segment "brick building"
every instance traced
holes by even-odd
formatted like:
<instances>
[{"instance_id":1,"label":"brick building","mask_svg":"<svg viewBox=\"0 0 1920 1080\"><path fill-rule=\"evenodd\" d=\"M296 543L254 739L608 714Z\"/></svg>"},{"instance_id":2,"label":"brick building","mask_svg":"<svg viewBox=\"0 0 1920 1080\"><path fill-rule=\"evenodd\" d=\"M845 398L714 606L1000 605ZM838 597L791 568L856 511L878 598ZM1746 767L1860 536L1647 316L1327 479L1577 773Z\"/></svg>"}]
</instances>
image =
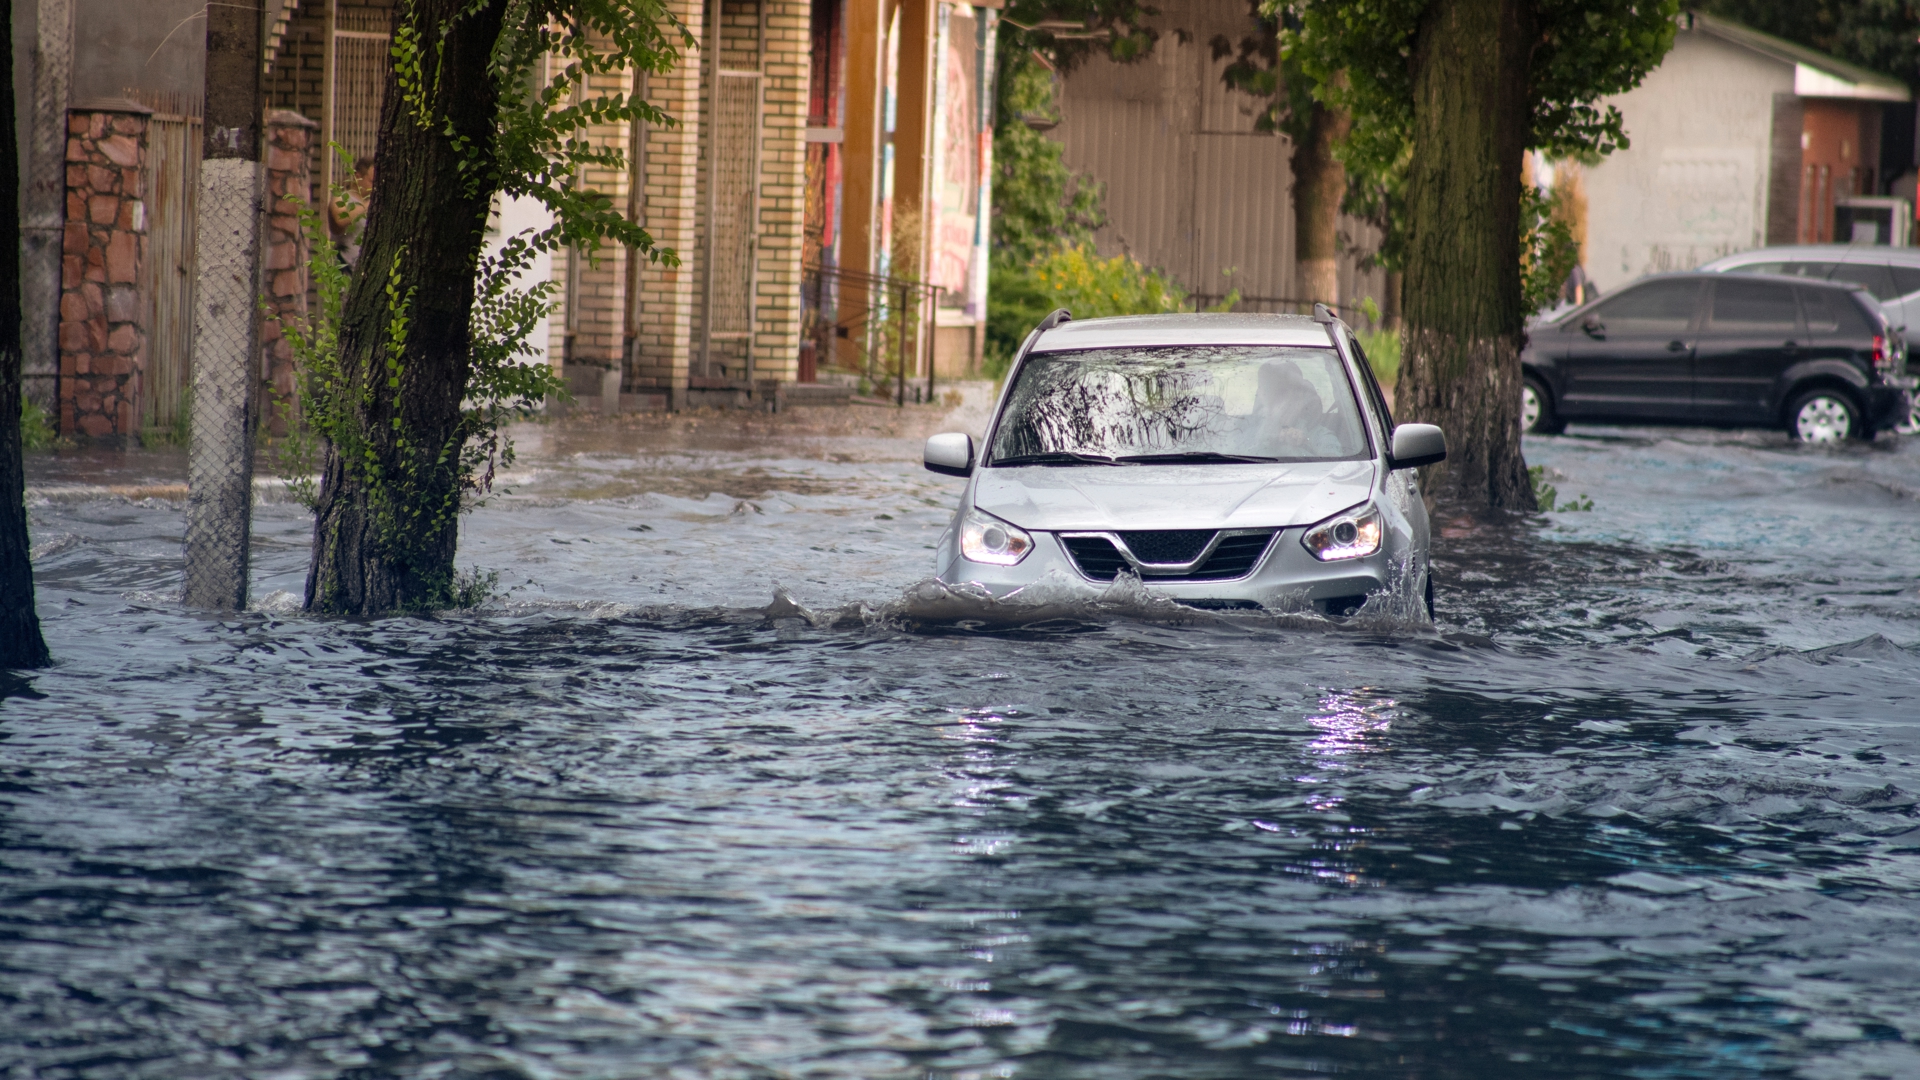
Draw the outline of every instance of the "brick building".
<instances>
[{"instance_id":1,"label":"brick building","mask_svg":"<svg viewBox=\"0 0 1920 1080\"><path fill-rule=\"evenodd\" d=\"M607 197L681 260L671 267L629 250L557 251L549 262L560 300L548 323L545 355L564 375L578 402L602 410L749 404L840 368L845 380L896 373L902 354L916 380L931 362L949 376L977 365L983 337L989 136L992 9L927 0L669 0L669 9L699 44L664 75L596 76L589 92L640 94L679 121L677 125L609 124L589 130L591 140L623 150L626 169L587 169L576 182ZM271 104L318 120L317 146L336 140L354 155L372 152L391 0L287 0L271 59ZM940 304L889 338L882 323L898 306L893 290L907 288L916 302L929 292L918 282L941 286ZM508 233L548 225L537 206L503 205L499 226ZM337 166L316 150L312 171L317 194ZM919 225L896 243L895 218Z\"/></svg>"},{"instance_id":2,"label":"brick building","mask_svg":"<svg viewBox=\"0 0 1920 1080\"><path fill-rule=\"evenodd\" d=\"M964 372L978 362L984 320L993 10L938 0L668 0L669 8L700 44L666 75L607 75L592 91L642 94L678 121L674 126L610 125L588 135L627 154L627 169L586 171L577 181L611 198L681 260L668 267L632 251L556 252L537 269L561 286L542 345L584 405L605 409L755 404L816 379L899 392L901 380ZM184 388L190 384L193 241L203 40L177 30L198 5L192 0L155 0L128 15L111 0L35 0L36 82L54 106L30 117L28 242L47 251L27 259L29 395L58 417L63 434L121 440L184 430ZM394 0L266 0L270 179L275 196L320 198L345 176L341 160L374 153L387 70ZM296 316L305 310L304 244L291 231L293 202L275 197L264 292L275 311ZM264 338L259 381L264 420L273 424L293 382L290 351L270 326ZM507 234L548 224L535 204L503 203L498 224ZM172 62L158 74L148 58L165 54Z\"/></svg>"}]
</instances>

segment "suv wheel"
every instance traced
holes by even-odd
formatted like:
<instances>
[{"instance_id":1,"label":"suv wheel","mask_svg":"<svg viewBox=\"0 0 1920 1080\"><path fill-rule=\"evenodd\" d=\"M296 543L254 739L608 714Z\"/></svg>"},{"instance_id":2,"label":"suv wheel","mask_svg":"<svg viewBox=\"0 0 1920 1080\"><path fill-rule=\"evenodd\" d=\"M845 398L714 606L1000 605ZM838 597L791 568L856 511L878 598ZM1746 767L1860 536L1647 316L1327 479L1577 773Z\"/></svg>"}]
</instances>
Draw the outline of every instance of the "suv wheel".
<instances>
[{"instance_id":1,"label":"suv wheel","mask_svg":"<svg viewBox=\"0 0 1920 1080\"><path fill-rule=\"evenodd\" d=\"M1558 434L1564 431L1566 423L1558 418L1553 408L1551 396L1542 382L1532 376L1527 376L1523 379L1522 400L1522 432L1538 434Z\"/></svg>"},{"instance_id":2,"label":"suv wheel","mask_svg":"<svg viewBox=\"0 0 1920 1080\"><path fill-rule=\"evenodd\" d=\"M1801 442L1816 445L1834 445L1862 435L1859 410L1845 393L1830 389L1816 389L1796 397L1787 410L1789 435Z\"/></svg>"}]
</instances>

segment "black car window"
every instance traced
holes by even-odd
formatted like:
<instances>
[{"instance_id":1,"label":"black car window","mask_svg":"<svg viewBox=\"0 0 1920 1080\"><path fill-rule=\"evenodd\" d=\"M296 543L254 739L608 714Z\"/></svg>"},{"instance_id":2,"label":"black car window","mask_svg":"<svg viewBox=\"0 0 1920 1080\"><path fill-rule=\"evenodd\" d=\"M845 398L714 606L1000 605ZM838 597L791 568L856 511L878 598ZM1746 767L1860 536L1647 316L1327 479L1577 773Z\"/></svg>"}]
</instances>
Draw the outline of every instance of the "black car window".
<instances>
[{"instance_id":1,"label":"black car window","mask_svg":"<svg viewBox=\"0 0 1920 1080\"><path fill-rule=\"evenodd\" d=\"M1889 268L1894 281L1895 295L1904 296L1920 291L1920 267L1902 266L1896 265Z\"/></svg>"},{"instance_id":2,"label":"black car window","mask_svg":"<svg viewBox=\"0 0 1920 1080\"><path fill-rule=\"evenodd\" d=\"M1715 331L1723 333L1790 336L1797 329L1797 314L1792 286L1762 281L1723 279L1715 282L1709 325Z\"/></svg>"},{"instance_id":3,"label":"black car window","mask_svg":"<svg viewBox=\"0 0 1920 1080\"><path fill-rule=\"evenodd\" d=\"M1378 418L1378 433L1385 446L1390 446L1393 423L1390 410L1387 406L1368 358L1356 336L1349 335L1348 339L1351 350L1358 360L1366 393Z\"/></svg>"},{"instance_id":4,"label":"black car window","mask_svg":"<svg viewBox=\"0 0 1920 1080\"><path fill-rule=\"evenodd\" d=\"M1871 336L1876 332L1853 294L1831 289L1804 288L1799 290L1809 332L1818 335L1863 339Z\"/></svg>"},{"instance_id":5,"label":"black car window","mask_svg":"<svg viewBox=\"0 0 1920 1080\"><path fill-rule=\"evenodd\" d=\"M1599 305L1588 318L1597 319L1608 333L1684 333L1691 324L1699 288L1698 280L1649 281Z\"/></svg>"}]
</instances>

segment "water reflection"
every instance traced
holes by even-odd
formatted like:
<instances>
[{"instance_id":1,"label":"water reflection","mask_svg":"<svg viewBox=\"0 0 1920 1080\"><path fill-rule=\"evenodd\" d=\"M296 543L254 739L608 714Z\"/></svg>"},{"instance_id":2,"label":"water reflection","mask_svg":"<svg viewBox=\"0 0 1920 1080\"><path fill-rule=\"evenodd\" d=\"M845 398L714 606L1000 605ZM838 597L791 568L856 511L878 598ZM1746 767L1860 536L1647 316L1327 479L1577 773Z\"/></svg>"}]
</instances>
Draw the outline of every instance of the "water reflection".
<instances>
[{"instance_id":1,"label":"water reflection","mask_svg":"<svg viewBox=\"0 0 1920 1080\"><path fill-rule=\"evenodd\" d=\"M1313 754L1322 759L1338 759L1354 755L1384 752L1390 749L1386 736L1391 727L1398 703L1393 698L1369 689L1332 691L1321 698L1318 712L1306 720L1320 734L1308 744ZM1347 763L1326 760L1325 767L1334 767Z\"/></svg>"}]
</instances>

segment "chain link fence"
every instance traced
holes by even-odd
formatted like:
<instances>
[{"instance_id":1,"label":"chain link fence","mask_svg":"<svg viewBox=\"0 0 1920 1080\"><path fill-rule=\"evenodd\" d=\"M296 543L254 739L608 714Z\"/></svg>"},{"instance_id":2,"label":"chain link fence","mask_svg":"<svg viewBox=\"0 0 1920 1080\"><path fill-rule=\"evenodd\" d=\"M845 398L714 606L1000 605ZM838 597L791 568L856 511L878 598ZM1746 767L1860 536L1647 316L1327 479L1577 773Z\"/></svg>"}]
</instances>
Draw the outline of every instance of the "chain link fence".
<instances>
[{"instance_id":1,"label":"chain link fence","mask_svg":"<svg viewBox=\"0 0 1920 1080\"><path fill-rule=\"evenodd\" d=\"M212 159L201 162L189 462L189 488L185 542L186 578L182 598L187 605L218 610L244 610L248 597L255 413L253 368L258 358L261 282L259 263L265 172L261 163L236 159Z\"/></svg>"}]
</instances>

